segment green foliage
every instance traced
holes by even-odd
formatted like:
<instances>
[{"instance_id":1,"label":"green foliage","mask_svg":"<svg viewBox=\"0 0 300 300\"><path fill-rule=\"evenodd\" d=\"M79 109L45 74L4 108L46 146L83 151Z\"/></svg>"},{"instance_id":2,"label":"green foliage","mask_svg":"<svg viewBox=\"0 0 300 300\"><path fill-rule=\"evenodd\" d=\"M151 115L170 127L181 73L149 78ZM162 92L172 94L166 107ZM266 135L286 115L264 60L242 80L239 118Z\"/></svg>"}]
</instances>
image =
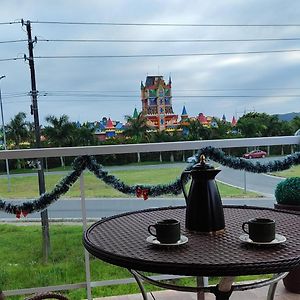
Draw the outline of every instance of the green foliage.
<instances>
[{"instance_id":1,"label":"green foliage","mask_svg":"<svg viewBox=\"0 0 300 300\"><path fill-rule=\"evenodd\" d=\"M29 136L29 127L28 122L25 121L26 117L26 113L22 112L20 112L16 115L15 115L5 127L5 128L7 135L8 142L13 144L15 148L19 149L21 143L26 141Z\"/></svg>"},{"instance_id":2,"label":"green foliage","mask_svg":"<svg viewBox=\"0 0 300 300\"><path fill-rule=\"evenodd\" d=\"M48 142L51 146L60 147L74 146L73 145L73 140L74 136L75 126L72 122L69 121L69 117L64 114L58 118L52 115L47 116L46 121L51 125L45 126L45 127L43 131L44 135L45 135Z\"/></svg>"},{"instance_id":3,"label":"green foliage","mask_svg":"<svg viewBox=\"0 0 300 300\"><path fill-rule=\"evenodd\" d=\"M125 130L124 131L124 135L131 138L137 143L143 142L145 141L149 141L149 135L147 131L151 129L147 124L147 119L143 113L144 112L140 112L137 117L125 116L125 117L127 121L127 126Z\"/></svg>"},{"instance_id":4,"label":"green foliage","mask_svg":"<svg viewBox=\"0 0 300 300\"><path fill-rule=\"evenodd\" d=\"M242 136L247 138L250 137L275 136L291 135L293 132L292 128L288 122L279 120L278 116L274 115L270 115L265 113L250 112L250 113L244 115L238 120L237 125L237 129L241 132Z\"/></svg>"},{"instance_id":5,"label":"green foliage","mask_svg":"<svg viewBox=\"0 0 300 300\"><path fill-rule=\"evenodd\" d=\"M188 129L189 133L188 138L190 140L194 140L209 139L210 133L210 129L206 127L205 127L197 120L190 120L189 122Z\"/></svg>"},{"instance_id":6,"label":"green foliage","mask_svg":"<svg viewBox=\"0 0 300 300\"><path fill-rule=\"evenodd\" d=\"M292 177L283 181L278 184L275 190L275 194L276 200L279 204L296 205L300 205L300 177Z\"/></svg>"},{"instance_id":7,"label":"green foliage","mask_svg":"<svg viewBox=\"0 0 300 300\"><path fill-rule=\"evenodd\" d=\"M300 116L296 116L291 122L292 127L294 132L296 132L299 128L300 130Z\"/></svg>"}]
</instances>

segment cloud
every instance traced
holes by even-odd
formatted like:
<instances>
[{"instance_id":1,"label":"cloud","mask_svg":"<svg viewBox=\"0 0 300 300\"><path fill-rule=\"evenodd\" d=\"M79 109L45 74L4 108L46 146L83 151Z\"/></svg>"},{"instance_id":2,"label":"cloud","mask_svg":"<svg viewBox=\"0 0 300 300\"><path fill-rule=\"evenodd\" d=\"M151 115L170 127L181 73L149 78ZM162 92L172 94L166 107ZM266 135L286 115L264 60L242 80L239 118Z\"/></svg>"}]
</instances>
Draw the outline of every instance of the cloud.
<instances>
[{"instance_id":1,"label":"cloud","mask_svg":"<svg viewBox=\"0 0 300 300\"><path fill-rule=\"evenodd\" d=\"M300 56L298 52L291 53L213 56L161 57L147 58L67 59L35 59L37 86L39 91L114 91L109 94L127 96L131 98L103 97L98 98L77 96L39 96L40 117L42 124L47 114L61 115L65 113L73 120L96 120L105 115L114 119L123 120L124 116L132 113L135 107L141 109L139 84L149 74L172 75L174 95L173 104L176 113L180 114L184 103L190 115L196 115L200 112L210 115L220 116L224 113L230 118L233 114L254 108L262 112L273 113L300 111L300 105L297 97L274 97L283 94L299 94L300 90L291 89L299 86ZM238 2L233 0L223 1L185 0L163 1L132 0L128 1L114 0L99 0L33 1L1 0L0 18L3 22L24 18L24 20L102 22L146 23L259 24L298 23L298 15L300 4L296 1L267 0L262 2L257 0L242 1ZM178 39L235 39L298 37L299 27L180 27L138 26L99 26L32 24L32 34L39 39L34 49L35 56L84 55L164 54L233 52L288 49L300 49L299 41L208 43L74 43L42 42L41 39L159 39L163 40ZM16 97L12 95L30 92L30 74L27 62L19 61L0 62L0 75L7 75L1 82L6 122L21 110L28 113L31 100L28 96ZM19 24L0 26L0 41L27 39L25 29ZM28 52L26 42L0 44L0 58L19 57ZM220 96L248 95L252 94L258 98L233 98ZM262 95L275 96L267 98L258 97ZM285 88L280 90L270 88ZM219 96L214 98L204 96Z\"/></svg>"}]
</instances>

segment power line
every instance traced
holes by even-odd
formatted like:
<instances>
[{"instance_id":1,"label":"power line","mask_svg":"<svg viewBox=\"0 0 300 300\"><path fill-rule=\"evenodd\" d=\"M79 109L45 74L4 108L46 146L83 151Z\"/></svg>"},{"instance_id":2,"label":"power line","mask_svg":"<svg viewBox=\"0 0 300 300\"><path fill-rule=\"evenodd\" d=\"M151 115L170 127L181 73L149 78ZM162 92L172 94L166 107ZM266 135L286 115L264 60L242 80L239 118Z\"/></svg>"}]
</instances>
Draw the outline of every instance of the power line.
<instances>
[{"instance_id":1,"label":"power line","mask_svg":"<svg viewBox=\"0 0 300 300\"><path fill-rule=\"evenodd\" d=\"M27 42L27 40L25 39L21 39L19 40L14 40L0 41L0 44L13 43L23 42Z\"/></svg>"},{"instance_id":2,"label":"power line","mask_svg":"<svg viewBox=\"0 0 300 300\"><path fill-rule=\"evenodd\" d=\"M85 59L108 58L139 58L162 57L179 57L202 56L210 56L233 55L245 55L252 54L283 53L300 52L300 49L287 49L283 50L273 50L251 51L229 52L202 53L191 53L169 54L147 54L125 55L68 55L46 56L34 56L35 59ZM15 60L26 59L30 60L30 58L26 58L25 54L24 57L4 58L0 59L0 62L5 61L10 61Z\"/></svg>"},{"instance_id":3,"label":"power line","mask_svg":"<svg viewBox=\"0 0 300 300\"><path fill-rule=\"evenodd\" d=\"M173 91L180 92L185 91L183 92L196 91L231 91L239 90L237 91L244 90L294 90L300 90L300 87L289 87L291 88L285 87L268 87L266 88L226 88L220 89L222 88L204 89L173 89ZM102 90L94 91L88 90L90 91L84 90L56 90L50 91L44 90L46 91L40 91L40 93L102 93L106 92L108 93L112 92L119 93L126 93L137 92L137 90Z\"/></svg>"},{"instance_id":4,"label":"power line","mask_svg":"<svg viewBox=\"0 0 300 300\"><path fill-rule=\"evenodd\" d=\"M300 98L300 94L298 95L173 95L172 98ZM98 94L89 95L67 94L61 94L55 95L57 94L44 93L46 94L40 94L40 96L53 96L57 97L61 96L74 97L74 96L79 97L97 97L102 98L100 97L109 98L138 98L141 96L139 95L120 95Z\"/></svg>"},{"instance_id":5,"label":"power line","mask_svg":"<svg viewBox=\"0 0 300 300\"><path fill-rule=\"evenodd\" d=\"M284 53L299 52L300 50L300 49L287 49L285 50L274 50L252 51L229 52L202 53L192 53L170 54L147 54L125 55L68 55L46 56L36 56L33 58L40 59L85 59L106 58L136 58L159 57L177 57L200 56L207 56L230 55L239 55L256 54L279 53Z\"/></svg>"},{"instance_id":6,"label":"power line","mask_svg":"<svg viewBox=\"0 0 300 300\"><path fill-rule=\"evenodd\" d=\"M148 40L126 39L38 39L39 42L69 42L90 43L191 43L193 42L198 43L204 42L202 43L215 42L261 42L284 41L296 41L300 40L300 37L293 37L291 38L264 38L242 39L177 39L161 40L153 39ZM18 40L21 41L27 41L25 40ZM12 42L17 42L16 40Z\"/></svg>"},{"instance_id":7,"label":"power line","mask_svg":"<svg viewBox=\"0 0 300 300\"><path fill-rule=\"evenodd\" d=\"M5 25L20 24L21 22L21 20L17 21L13 21L7 22L0 22L0 25Z\"/></svg>"},{"instance_id":8,"label":"power line","mask_svg":"<svg viewBox=\"0 0 300 300\"><path fill-rule=\"evenodd\" d=\"M86 25L109 26L154 26L177 27L299 27L300 24L195 24L189 23L191 24L185 23L138 23L116 22L86 22L64 21L31 21L32 24L40 24L63 25Z\"/></svg>"},{"instance_id":9,"label":"power line","mask_svg":"<svg viewBox=\"0 0 300 300\"><path fill-rule=\"evenodd\" d=\"M90 91L70 91L67 90L63 91L39 91L37 96L45 97L49 96L54 97L54 96L59 97L61 96L66 97L70 96L83 97L119 97L118 92L119 93L136 93L136 90L112 90ZM283 90L300 90L300 88L295 87L287 88L277 88L236 88L214 89L179 89L173 90L173 93L190 92L206 92L239 91L270 91L274 90L278 91ZM30 92L16 92L14 93L5 93L2 95L4 99L26 97L31 96ZM182 97L210 97L226 97L223 95L184 95L176 94L171 97L177 98ZM135 97L139 98L141 96L137 94L133 95L121 95L120 97ZM252 97L274 97L276 96L258 95L248 95ZM277 97L298 97L298 95L277 95ZM103 95L103 93L117 93L113 95ZM234 97L238 96L231 95L227 95L227 97ZM242 96L247 96L246 94Z\"/></svg>"},{"instance_id":10,"label":"power line","mask_svg":"<svg viewBox=\"0 0 300 300\"><path fill-rule=\"evenodd\" d=\"M92 98L97 97L102 98L106 97L109 98L138 98L141 96L138 94L130 95L122 94L124 95L112 94L102 94L106 92L111 93L136 93L136 91L116 91L110 90L112 91L39 91L37 96L44 97L79 97ZM236 98L291 98L300 97L300 95L294 94L270 95L202 95L189 95L173 94L172 98ZM300 88L268 88L262 89L209 89L187 90L176 90L177 93L183 92L196 91L202 91L206 92L215 91L245 91L249 90L253 91L258 90L258 91L271 90L300 90ZM7 93L2 96L6 99L13 98L18 98L22 97L31 96L31 92L22 92L18 93Z\"/></svg>"},{"instance_id":11,"label":"power line","mask_svg":"<svg viewBox=\"0 0 300 300\"><path fill-rule=\"evenodd\" d=\"M300 39L299 37L292 37L290 38L263 38L241 39L180 39L158 40L154 39L152 40L148 40L126 39L42 39L37 39L38 42L69 42L74 43L72 42L85 43L199 43L222 42L263 42L286 41L299 41ZM18 43L23 42L27 42L27 39L21 39L17 40L10 40L0 41L0 44Z\"/></svg>"},{"instance_id":12,"label":"power line","mask_svg":"<svg viewBox=\"0 0 300 300\"><path fill-rule=\"evenodd\" d=\"M0 62L5 61L21 60L25 59L22 57L23 58L19 57L14 57L12 58L3 58L1 59L0 57Z\"/></svg>"}]
</instances>

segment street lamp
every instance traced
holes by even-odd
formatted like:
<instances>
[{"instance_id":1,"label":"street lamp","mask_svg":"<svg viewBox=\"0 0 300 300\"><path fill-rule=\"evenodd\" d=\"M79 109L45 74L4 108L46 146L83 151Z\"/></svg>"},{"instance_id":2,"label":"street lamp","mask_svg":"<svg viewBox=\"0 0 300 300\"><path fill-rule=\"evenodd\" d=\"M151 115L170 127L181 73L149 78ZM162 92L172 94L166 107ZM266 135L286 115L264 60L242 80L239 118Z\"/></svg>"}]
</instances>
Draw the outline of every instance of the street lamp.
<instances>
[{"instance_id":1,"label":"street lamp","mask_svg":"<svg viewBox=\"0 0 300 300\"><path fill-rule=\"evenodd\" d=\"M6 138L6 134L5 129L4 122L3 107L2 102L1 85L0 87L0 102L1 112L2 124L3 138L4 150L7 150ZM7 157L6 159L6 168L8 183L8 189L9 193L11 189L10 182L10 178L9 165ZM6 77L6 76L2 75L4 76L0 76L0 80Z\"/></svg>"}]
</instances>

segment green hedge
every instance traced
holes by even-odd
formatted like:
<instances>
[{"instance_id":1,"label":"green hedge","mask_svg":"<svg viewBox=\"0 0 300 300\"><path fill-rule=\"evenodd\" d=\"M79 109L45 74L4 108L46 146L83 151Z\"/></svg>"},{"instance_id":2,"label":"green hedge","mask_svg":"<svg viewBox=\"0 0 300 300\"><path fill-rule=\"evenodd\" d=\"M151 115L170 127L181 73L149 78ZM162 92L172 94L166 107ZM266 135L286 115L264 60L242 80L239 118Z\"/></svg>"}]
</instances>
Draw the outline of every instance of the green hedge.
<instances>
[{"instance_id":1,"label":"green hedge","mask_svg":"<svg viewBox=\"0 0 300 300\"><path fill-rule=\"evenodd\" d=\"M275 195L277 203L281 204L294 205L300 205L300 177L292 177L283 181L278 184L275 190Z\"/></svg>"}]
</instances>

